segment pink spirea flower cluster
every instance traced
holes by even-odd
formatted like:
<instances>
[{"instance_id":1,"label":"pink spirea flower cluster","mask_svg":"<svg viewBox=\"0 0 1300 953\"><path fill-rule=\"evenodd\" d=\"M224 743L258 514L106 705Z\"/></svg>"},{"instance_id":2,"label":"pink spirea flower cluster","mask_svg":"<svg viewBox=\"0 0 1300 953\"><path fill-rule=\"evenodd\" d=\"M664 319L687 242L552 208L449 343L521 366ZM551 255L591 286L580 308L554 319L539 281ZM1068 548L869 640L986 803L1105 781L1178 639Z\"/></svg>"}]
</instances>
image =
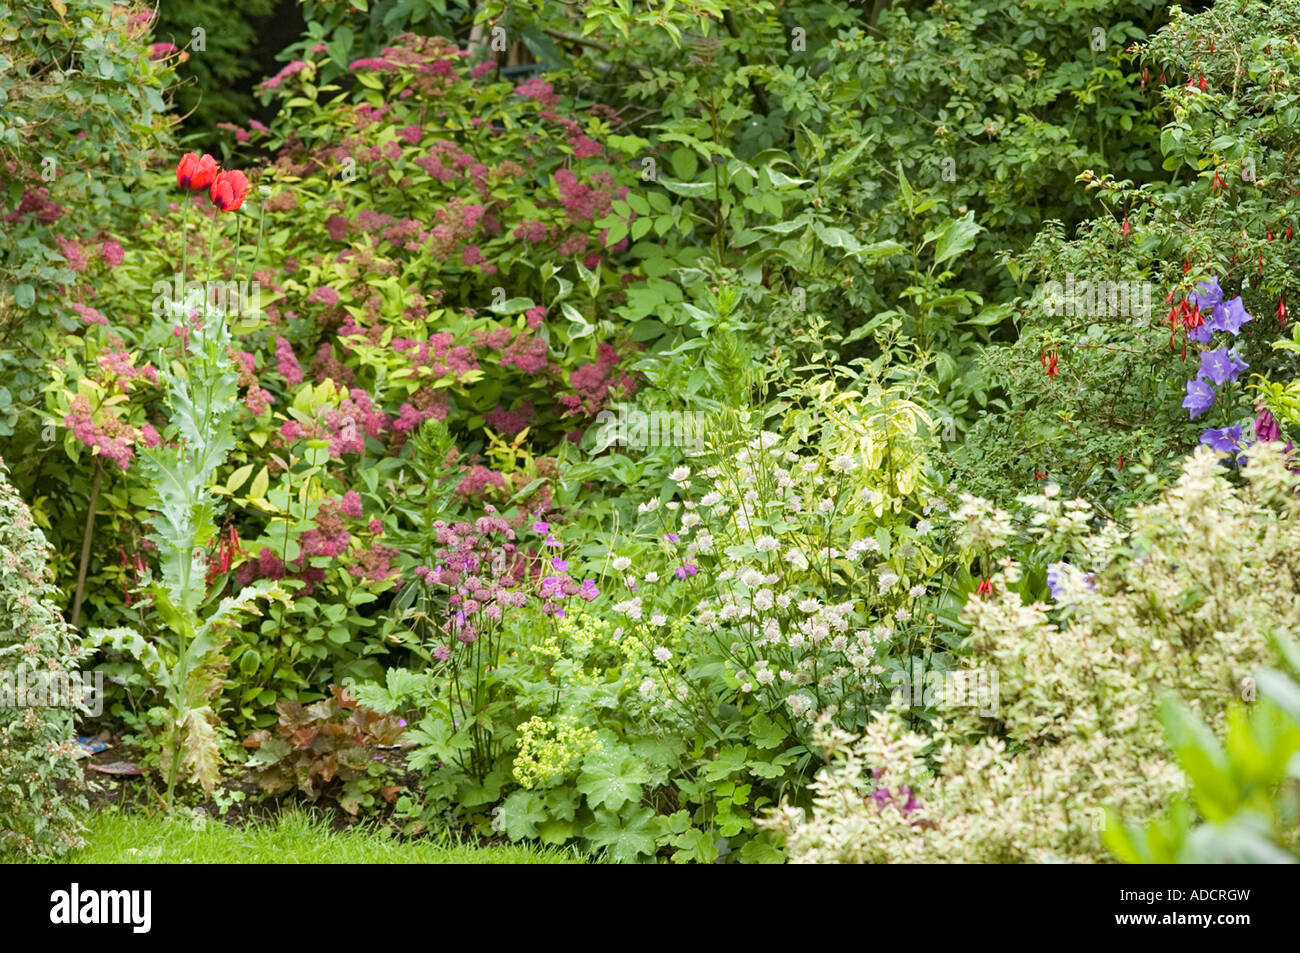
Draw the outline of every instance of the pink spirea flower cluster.
<instances>
[{"instance_id":1,"label":"pink spirea flower cluster","mask_svg":"<svg viewBox=\"0 0 1300 953\"><path fill-rule=\"evenodd\" d=\"M515 93L523 98L536 100L540 105L549 107L557 105L561 102L561 98L554 90L553 84L535 75L514 88Z\"/></svg>"},{"instance_id":2,"label":"pink spirea flower cluster","mask_svg":"<svg viewBox=\"0 0 1300 953\"><path fill-rule=\"evenodd\" d=\"M87 325L95 324L103 326L108 326L108 319L104 315L94 308L80 303L74 303L69 307L80 316L82 322Z\"/></svg>"},{"instance_id":3,"label":"pink spirea flower cluster","mask_svg":"<svg viewBox=\"0 0 1300 953\"><path fill-rule=\"evenodd\" d=\"M303 373L300 365L289 341L282 336L277 336L275 344L275 353L277 360L277 369L290 385L296 385L301 383L303 379Z\"/></svg>"},{"instance_id":4,"label":"pink spirea flower cluster","mask_svg":"<svg viewBox=\"0 0 1300 953\"><path fill-rule=\"evenodd\" d=\"M159 381L156 369L152 364L147 364L138 368L134 366L132 357L130 353L121 349L103 351L99 356L97 362L101 369L116 376L120 380L128 381L138 378L146 380L156 385Z\"/></svg>"},{"instance_id":5,"label":"pink spirea flower cluster","mask_svg":"<svg viewBox=\"0 0 1300 953\"><path fill-rule=\"evenodd\" d=\"M101 455L115 463L122 470L128 469L134 456L133 444L139 441L142 435L130 426L111 416L106 417L100 422L96 421L88 398L83 395L78 395L72 399L64 424L80 442L89 447L98 449Z\"/></svg>"},{"instance_id":6,"label":"pink spirea flower cluster","mask_svg":"<svg viewBox=\"0 0 1300 953\"><path fill-rule=\"evenodd\" d=\"M615 197L621 197L626 188L619 189L608 172L600 172L592 177L592 185L583 184L570 169L558 169L554 175L554 180L559 191L561 204L566 210L569 220L574 223L586 222L610 214L612 203Z\"/></svg>"},{"instance_id":7,"label":"pink spirea flower cluster","mask_svg":"<svg viewBox=\"0 0 1300 953\"><path fill-rule=\"evenodd\" d=\"M332 435L329 451L331 456L339 458L348 453L360 453L364 451L364 435L378 437L391 426L391 417L376 410L369 394L362 388L352 387L348 396L341 401L338 409L332 409L324 415L323 422Z\"/></svg>"},{"instance_id":8,"label":"pink spirea flower cluster","mask_svg":"<svg viewBox=\"0 0 1300 953\"><path fill-rule=\"evenodd\" d=\"M296 59L285 65L278 73L261 83L263 89L276 89L287 79L309 68L310 64Z\"/></svg>"},{"instance_id":9,"label":"pink spirea flower cluster","mask_svg":"<svg viewBox=\"0 0 1300 953\"><path fill-rule=\"evenodd\" d=\"M612 387L621 387L625 396L631 395L636 389L635 377L625 371L614 373L621 360L615 348L606 342L598 344L598 360L593 363L581 365L570 374L570 385L575 393L560 395L559 400L569 414L585 413L594 415L605 402Z\"/></svg>"}]
</instances>

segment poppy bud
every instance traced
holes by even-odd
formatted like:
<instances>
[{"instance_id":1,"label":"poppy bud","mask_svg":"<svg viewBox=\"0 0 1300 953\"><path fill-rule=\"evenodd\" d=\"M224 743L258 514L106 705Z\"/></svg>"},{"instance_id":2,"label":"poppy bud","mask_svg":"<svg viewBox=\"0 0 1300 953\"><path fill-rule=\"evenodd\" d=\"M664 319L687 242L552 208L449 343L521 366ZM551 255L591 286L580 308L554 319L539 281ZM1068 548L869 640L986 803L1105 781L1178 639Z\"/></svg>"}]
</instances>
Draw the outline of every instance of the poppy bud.
<instances>
[{"instance_id":1,"label":"poppy bud","mask_svg":"<svg viewBox=\"0 0 1300 953\"><path fill-rule=\"evenodd\" d=\"M242 172L231 170L220 172L212 182L210 189L210 197L213 203L223 212L229 212L239 209L242 205L251 188L246 176Z\"/></svg>"},{"instance_id":2,"label":"poppy bud","mask_svg":"<svg viewBox=\"0 0 1300 953\"><path fill-rule=\"evenodd\" d=\"M216 160L209 154L205 154L201 157L194 153L188 153L179 160L177 168L177 181L180 188L195 192L202 191L210 186L218 175L218 166Z\"/></svg>"}]
</instances>

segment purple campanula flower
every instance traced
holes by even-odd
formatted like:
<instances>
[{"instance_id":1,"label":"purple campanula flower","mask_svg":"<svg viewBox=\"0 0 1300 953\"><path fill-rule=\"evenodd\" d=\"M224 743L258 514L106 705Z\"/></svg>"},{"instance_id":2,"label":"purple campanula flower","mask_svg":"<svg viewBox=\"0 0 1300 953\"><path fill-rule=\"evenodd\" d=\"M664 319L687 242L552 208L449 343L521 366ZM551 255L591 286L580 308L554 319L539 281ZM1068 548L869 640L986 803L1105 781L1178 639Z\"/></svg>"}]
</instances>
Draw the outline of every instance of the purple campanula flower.
<instances>
[{"instance_id":1,"label":"purple campanula flower","mask_svg":"<svg viewBox=\"0 0 1300 953\"><path fill-rule=\"evenodd\" d=\"M1213 332L1209 326L1203 324L1187 332L1187 339L1200 343L1211 343Z\"/></svg>"},{"instance_id":2,"label":"purple campanula flower","mask_svg":"<svg viewBox=\"0 0 1300 953\"><path fill-rule=\"evenodd\" d=\"M1203 312L1220 304L1223 299L1223 293L1216 276L1198 283L1191 298Z\"/></svg>"},{"instance_id":3,"label":"purple campanula flower","mask_svg":"<svg viewBox=\"0 0 1300 953\"><path fill-rule=\"evenodd\" d=\"M1201 356L1201 365L1197 376L1219 385L1236 380L1242 370L1248 369L1248 365L1240 359L1234 350L1225 347L1203 352Z\"/></svg>"},{"instance_id":4,"label":"purple campanula flower","mask_svg":"<svg viewBox=\"0 0 1300 953\"><path fill-rule=\"evenodd\" d=\"M1238 334L1242 325L1252 320L1252 316L1246 312L1240 296L1220 303L1214 306L1212 319L1206 325L1211 331L1226 331L1234 336Z\"/></svg>"},{"instance_id":5,"label":"purple campanula flower","mask_svg":"<svg viewBox=\"0 0 1300 953\"><path fill-rule=\"evenodd\" d=\"M1189 419L1194 419L1208 410L1214 403L1215 393L1209 385L1198 379L1194 379L1187 382L1186 389L1186 397L1182 403L1182 407L1189 409Z\"/></svg>"},{"instance_id":6,"label":"purple campanula flower","mask_svg":"<svg viewBox=\"0 0 1300 953\"><path fill-rule=\"evenodd\" d=\"M1242 434L1242 428L1239 424L1228 427L1220 428L1207 428L1200 437L1200 442L1209 446L1217 452L1228 453L1235 453L1243 445Z\"/></svg>"}]
</instances>

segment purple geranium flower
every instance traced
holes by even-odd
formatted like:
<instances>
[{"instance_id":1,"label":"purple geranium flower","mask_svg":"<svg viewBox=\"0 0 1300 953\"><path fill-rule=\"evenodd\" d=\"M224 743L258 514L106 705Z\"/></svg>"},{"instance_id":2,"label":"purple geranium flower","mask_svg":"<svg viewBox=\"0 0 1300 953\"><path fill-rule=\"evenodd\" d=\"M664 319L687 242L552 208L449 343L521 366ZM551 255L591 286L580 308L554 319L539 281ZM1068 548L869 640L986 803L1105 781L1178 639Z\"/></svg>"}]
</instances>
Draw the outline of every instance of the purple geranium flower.
<instances>
[{"instance_id":1,"label":"purple geranium flower","mask_svg":"<svg viewBox=\"0 0 1300 953\"><path fill-rule=\"evenodd\" d=\"M1243 370L1247 369L1248 365L1237 356L1236 352L1226 347L1203 352L1201 356L1201 364L1198 376L1219 385L1235 380Z\"/></svg>"},{"instance_id":2,"label":"purple geranium flower","mask_svg":"<svg viewBox=\"0 0 1300 953\"><path fill-rule=\"evenodd\" d=\"M1200 442L1209 446L1217 452L1226 453L1234 453L1241 448L1243 441L1242 428L1239 424L1228 427L1220 428L1207 428L1200 437Z\"/></svg>"},{"instance_id":3,"label":"purple geranium flower","mask_svg":"<svg viewBox=\"0 0 1300 953\"><path fill-rule=\"evenodd\" d=\"M1223 299L1223 293L1216 276L1198 283L1191 297L1202 311L1218 306Z\"/></svg>"},{"instance_id":4,"label":"purple geranium flower","mask_svg":"<svg viewBox=\"0 0 1300 953\"><path fill-rule=\"evenodd\" d=\"M569 567L569 562L558 557L552 558L552 565L555 570L562 572L567 571Z\"/></svg>"},{"instance_id":5,"label":"purple geranium flower","mask_svg":"<svg viewBox=\"0 0 1300 953\"><path fill-rule=\"evenodd\" d=\"M1187 382L1186 389L1186 397L1182 403L1182 407L1189 409L1189 419L1194 419L1208 410L1214 403L1215 393L1209 385L1198 379L1194 379Z\"/></svg>"},{"instance_id":6,"label":"purple geranium flower","mask_svg":"<svg viewBox=\"0 0 1300 953\"><path fill-rule=\"evenodd\" d=\"M1252 320L1252 316L1247 313L1239 296L1230 300L1222 302L1214 306L1212 320L1205 325L1212 331L1225 331L1234 335L1238 334L1242 325Z\"/></svg>"}]
</instances>

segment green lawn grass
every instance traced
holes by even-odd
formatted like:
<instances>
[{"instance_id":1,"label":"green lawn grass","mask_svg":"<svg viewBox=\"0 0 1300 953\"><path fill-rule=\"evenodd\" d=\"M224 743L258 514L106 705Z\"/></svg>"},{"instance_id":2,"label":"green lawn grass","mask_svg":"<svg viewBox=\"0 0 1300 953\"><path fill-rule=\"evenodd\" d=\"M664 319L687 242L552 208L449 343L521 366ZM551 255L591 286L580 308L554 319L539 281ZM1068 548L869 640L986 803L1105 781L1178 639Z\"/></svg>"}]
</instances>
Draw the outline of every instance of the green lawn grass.
<instances>
[{"instance_id":1,"label":"green lawn grass","mask_svg":"<svg viewBox=\"0 0 1300 953\"><path fill-rule=\"evenodd\" d=\"M184 816L171 817L112 809L95 812L87 821L86 848L56 862L75 864L256 864L551 864L588 862L586 858L573 851L513 845L484 847L457 843L448 835L402 840L385 828L365 826L340 832L332 830L327 821L298 810L288 810L273 821L250 822L238 827L216 820L205 821ZM0 853L0 863L22 863L30 861Z\"/></svg>"}]
</instances>

